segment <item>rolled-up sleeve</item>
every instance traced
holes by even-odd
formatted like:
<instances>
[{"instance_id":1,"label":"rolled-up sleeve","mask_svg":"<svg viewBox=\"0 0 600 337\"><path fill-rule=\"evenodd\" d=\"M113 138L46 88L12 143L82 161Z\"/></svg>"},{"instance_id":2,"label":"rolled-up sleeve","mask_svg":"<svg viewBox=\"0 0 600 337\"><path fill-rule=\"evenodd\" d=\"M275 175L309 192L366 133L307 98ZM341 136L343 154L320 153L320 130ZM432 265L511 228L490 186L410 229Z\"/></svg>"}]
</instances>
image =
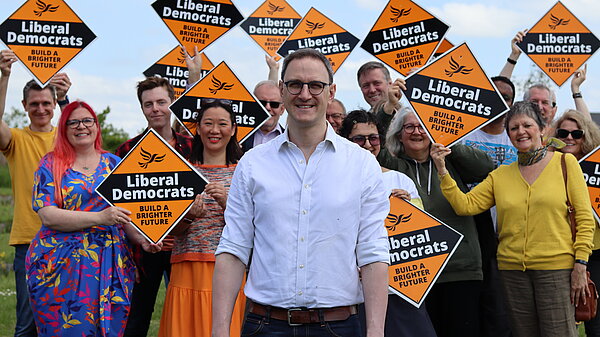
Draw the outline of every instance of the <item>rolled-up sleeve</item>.
<instances>
[{"instance_id":1,"label":"rolled-up sleeve","mask_svg":"<svg viewBox=\"0 0 600 337\"><path fill-rule=\"evenodd\" d=\"M226 207L224 214L226 223L217 249L215 255L223 253L228 253L234 255L246 265L248 264L250 254L253 246L254 232L253 209L254 208L252 198L247 179L250 163L242 159L237 166L233 176Z\"/></svg>"},{"instance_id":2,"label":"rolled-up sleeve","mask_svg":"<svg viewBox=\"0 0 600 337\"><path fill-rule=\"evenodd\" d=\"M383 262L389 264L389 243L387 237L387 232L384 225L384 221L389 213L389 204L388 191L383 185L381 169L373 156L365 161L365 166L362 171L364 176L362 180L364 185L362 189L361 198L360 221L359 225L358 240L356 248L357 262L359 267L376 262Z\"/></svg>"}]
</instances>

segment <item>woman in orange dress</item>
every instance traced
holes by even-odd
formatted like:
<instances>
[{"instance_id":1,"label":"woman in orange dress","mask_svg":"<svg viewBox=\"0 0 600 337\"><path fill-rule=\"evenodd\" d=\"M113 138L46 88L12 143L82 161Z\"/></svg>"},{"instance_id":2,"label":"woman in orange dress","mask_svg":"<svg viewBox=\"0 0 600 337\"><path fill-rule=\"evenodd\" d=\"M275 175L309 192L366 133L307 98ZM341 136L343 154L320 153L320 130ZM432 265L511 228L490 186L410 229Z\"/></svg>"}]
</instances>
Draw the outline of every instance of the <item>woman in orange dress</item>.
<instances>
[{"instance_id":1,"label":"woman in orange dress","mask_svg":"<svg viewBox=\"0 0 600 337\"><path fill-rule=\"evenodd\" d=\"M229 100L210 100L202 101L190 160L195 167L209 181L202 196L202 210L196 219L184 219L172 232L176 237L171 259L172 267L170 283L168 287L159 330L159 337L180 336L211 336L212 277L215 263L215 253L224 225L224 212L226 205L228 191L236 164L242 154L241 149L236 139L236 131L235 116ZM244 315L245 296L240 288L232 317L231 330L232 337L240 335Z\"/></svg>"}]
</instances>

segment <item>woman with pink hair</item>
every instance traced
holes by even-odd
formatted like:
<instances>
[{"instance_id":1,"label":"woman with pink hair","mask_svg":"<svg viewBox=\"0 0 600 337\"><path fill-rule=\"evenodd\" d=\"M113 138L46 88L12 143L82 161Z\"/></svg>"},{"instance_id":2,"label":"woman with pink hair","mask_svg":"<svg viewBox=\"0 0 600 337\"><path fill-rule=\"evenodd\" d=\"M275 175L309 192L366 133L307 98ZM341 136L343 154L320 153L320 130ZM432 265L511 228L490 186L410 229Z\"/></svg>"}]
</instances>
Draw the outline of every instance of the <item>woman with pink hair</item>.
<instances>
[{"instance_id":1,"label":"woman with pink hair","mask_svg":"<svg viewBox=\"0 0 600 337\"><path fill-rule=\"evenodd\" d=\"M97 117L92 108L84 102L76 101L64 107L58 124L53 151L43 157L34 177L33 198L33 208L38 214L42 222L42 227L32 242L26 258L27 280L31 304L39 336L122 336L130 306L130 297L135 275L135 269L128 246L125 231L130 239L140 244L148 251L159 251L161 246L151 244L129 225L129 211L119 207L111 207L94 191L121 159L102 149L101 132Z\"/></svg>"}]
</instances>

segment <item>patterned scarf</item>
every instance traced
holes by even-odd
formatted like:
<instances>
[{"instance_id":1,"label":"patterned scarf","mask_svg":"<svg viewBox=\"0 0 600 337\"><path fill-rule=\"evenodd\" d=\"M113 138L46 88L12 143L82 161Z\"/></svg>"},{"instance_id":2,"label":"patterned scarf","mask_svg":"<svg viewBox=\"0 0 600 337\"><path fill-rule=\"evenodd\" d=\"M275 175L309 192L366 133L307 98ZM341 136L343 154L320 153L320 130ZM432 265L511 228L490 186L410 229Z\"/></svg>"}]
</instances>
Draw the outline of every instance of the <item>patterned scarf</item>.
<instances>
[{"instance_id":1,"label":"patterned scarf","mask_svg":"<svg viewBox=\"0 0 600 337\"><path fill-rule=\"evenodd\" d=\"M549 147L555 147L557 150L562 148L567 145L560 140L553 137L547 139L547 144L537 149L531 150L527 152L517 152L518 158L518 164L524 166L529 166L534 164L538 162L543 159L546 155Z\"/></svg>"}]
</instances>

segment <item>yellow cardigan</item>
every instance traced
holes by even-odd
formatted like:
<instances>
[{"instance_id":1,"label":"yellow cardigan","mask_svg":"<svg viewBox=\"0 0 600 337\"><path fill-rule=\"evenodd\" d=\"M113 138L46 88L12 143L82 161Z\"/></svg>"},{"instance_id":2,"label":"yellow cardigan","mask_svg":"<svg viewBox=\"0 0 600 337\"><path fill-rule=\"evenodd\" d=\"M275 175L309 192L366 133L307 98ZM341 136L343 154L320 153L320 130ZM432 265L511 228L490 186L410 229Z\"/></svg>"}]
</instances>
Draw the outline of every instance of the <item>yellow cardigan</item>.
<instances>
[{"instance_id":1,"label":"yellow cardigan","mask_svg":"<svg viewBox=\"0 0 600 337\"><path fill-rule=\"evenodd\" d=\"M487 178L467 194L461 192L449 173L440 178L442 191L458 215L472 215L480 213L496 205L498 218L499 244L497 253L499 270L552 270L573 268L574 259L582 259L587 261L592 249L592 240L594 232L594 221L587 186L580 167L575 157L569 154L565 156L568 175L568 187L570 200L576 211L577 230L575 244L573 241L567 213L565 188L561 167L561 152L547 152L553 157L533 184L529 186L520 173L517 162L498 168L490 173Z\"/></svg>"}]
</instances>

